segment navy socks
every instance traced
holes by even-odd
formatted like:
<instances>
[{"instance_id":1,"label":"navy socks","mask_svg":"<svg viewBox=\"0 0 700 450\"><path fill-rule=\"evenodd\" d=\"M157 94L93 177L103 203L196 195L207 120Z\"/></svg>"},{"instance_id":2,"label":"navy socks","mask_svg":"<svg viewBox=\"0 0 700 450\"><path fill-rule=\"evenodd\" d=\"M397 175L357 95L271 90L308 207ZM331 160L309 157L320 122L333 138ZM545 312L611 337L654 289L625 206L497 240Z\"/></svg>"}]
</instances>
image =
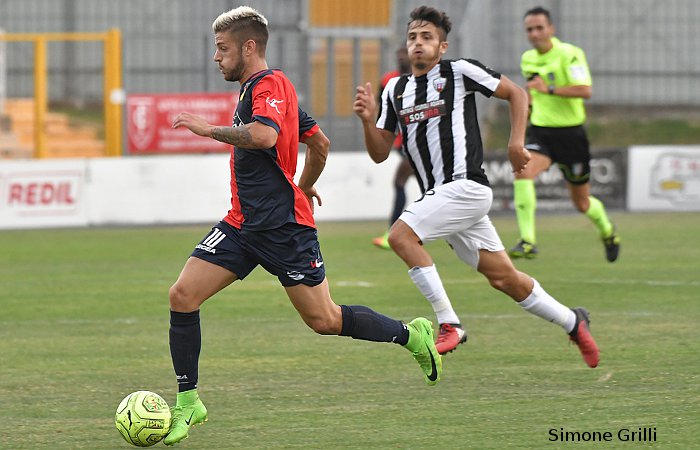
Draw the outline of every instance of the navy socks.
<instances>
[{"instance_id":1,"label":"navy socks","mask_svg":"<svg viewBox=\"0 0 700 450\"><path fill-rule=\"evenodd\" d=\"M405 325L401 322L380 314L365 306L357 305L348 306L346 305L341 305L342 316L343 322L342 327L341 336L349 336L355 339L365 340L379 342L393 342L404 346L408 340L408 331Z\"/></svg>"},{"instance_id":2,"label":"navy socks","mask_svg":"<svg viewBox=\"0 0 700 450\"><path fill-rule=\"evenodd\" d=\"M177 378L179 392L195 389L197 385L198 377L198 361L201 348L201 334L199 310L188 313L170 311L170 323L169 338L170 350L173 363L173 367Z\"/></svg>"}]
</instances>

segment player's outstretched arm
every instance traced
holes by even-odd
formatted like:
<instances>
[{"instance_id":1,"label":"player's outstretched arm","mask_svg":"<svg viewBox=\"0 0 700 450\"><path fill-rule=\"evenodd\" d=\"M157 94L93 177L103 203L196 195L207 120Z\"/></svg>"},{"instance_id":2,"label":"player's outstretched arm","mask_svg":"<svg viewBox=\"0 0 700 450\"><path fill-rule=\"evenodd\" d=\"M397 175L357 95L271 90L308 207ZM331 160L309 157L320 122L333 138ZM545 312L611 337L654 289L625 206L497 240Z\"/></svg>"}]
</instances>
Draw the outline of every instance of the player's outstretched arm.
<instances>
[{"instance_id":1,"label":"player's outstretched arm","mask_svg":"<svg viewBox=\"0 0 700 450\"><path fill-rule=\"evenodd\" d=\"M525 132L527 124L528 114L528 96L525 90L516 84L503 74L494 95L494 96L509 102L511 128L511 132L508 144L508 155L514 172L518 173L524 170L530 159L530 154L524 146L525 140Z\"/></svg>"},{"instance_id":2,"label":"player's outstretched arm","mask_svg":"<svg viewBox=\"0 0 700 450\"><path fill-rule=\"evenodd\" d=\"M322 206L322 200L314 186L324 169L330 146L330 141L320 128L316 133L311 136L304 139L303 143L307 145L307 149L305 157L305 163L299 181L299 186L308 198L313 211L314 206L313 199L314 197L320 206Z\"/></svg>"},{"instance_id":3,"label":"player's outstretched arm","mask_svg":"<svg viewBox=\"0 0 700 450\"><path fill-rule=\"evenodd\" d=\"M176 128L183 126L199 136L209 137L222 142L249 149L267 149L273 147L276 143L278 134L275 129L262 123L255 121L249 124L236 127L224 126L214 126L210 124L202 117L191 113L183 112L176 117L171 127Z\"/></svg>"},{"instance_id":4,"label":"player's outstretched arm","mask_svg":"<svg viewBox=\"0 0 700 450\"><path fill-rule=\"evenodd\" d=\"M371 87L371 83L367 83L363 86L357 86L355 100L353 104L353 110L362 122L365 140L365 145L370 156L375 163L380 163L387 159L390 153L395 136L393 133L376 127L375 122L377 114L377 105Z\"/></svg>"}]
</instances>

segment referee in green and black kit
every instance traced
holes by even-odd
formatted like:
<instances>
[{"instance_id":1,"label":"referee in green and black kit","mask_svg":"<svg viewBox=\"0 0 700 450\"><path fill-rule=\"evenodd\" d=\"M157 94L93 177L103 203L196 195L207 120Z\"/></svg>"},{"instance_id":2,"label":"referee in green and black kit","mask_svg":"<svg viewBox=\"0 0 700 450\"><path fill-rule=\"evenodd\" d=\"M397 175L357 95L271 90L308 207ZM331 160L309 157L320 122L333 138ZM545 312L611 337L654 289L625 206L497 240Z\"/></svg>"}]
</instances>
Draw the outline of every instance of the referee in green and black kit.
<instances>
[{"instance_id":1,"label":"referee in green and black kit","mask_svg":"<svg viewBox=\"0 0 700 450\"><path fill-rule=\"evenodd\" d=\"M555 27L551 20L549 11L541 7L536 7L527 11L524 16L524 24L528 39L534 48L523 53L521 60L521 72L526 79L531 109L530 124L527 130L526 147L531 153L532 158L524 171L515 175L514 188L514 201L521 239L509 252L511 258L534 258L537 254L535 226L536 197L534 179L554 163L558 165L566 180L573 204L595 224L605 247L607 261L614 262L619 254L620 240L613 225L607 215L603 203L590 194L590 157L589 144L584 127L586 116L584 100L590 98L592 92L590 75L584 51L573 45L559 41L554 35Z\"/></svg>"}]
</instances>

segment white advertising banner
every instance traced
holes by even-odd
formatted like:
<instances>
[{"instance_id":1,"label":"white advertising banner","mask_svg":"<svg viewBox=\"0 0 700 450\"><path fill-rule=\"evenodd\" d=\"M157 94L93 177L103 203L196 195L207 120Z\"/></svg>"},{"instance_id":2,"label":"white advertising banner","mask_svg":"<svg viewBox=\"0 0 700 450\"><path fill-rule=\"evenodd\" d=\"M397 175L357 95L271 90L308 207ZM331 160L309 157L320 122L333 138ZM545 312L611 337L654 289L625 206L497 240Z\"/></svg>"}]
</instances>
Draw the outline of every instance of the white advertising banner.
<instances>
[{"instance_id":1,"label":"white advertising banner","mask_svg":"<svg viewBox=\"0 0 700 450\"><path fill-rule=\"evenodd\" d=\"M637 146L629 148L628 200L628 210L633 211L700 211L700 146Z\"/></svg>"},{"instance_id":2,"label":"white advertising banner","mask_svg":"<svg viewBox=\"0 0 700 450\"><path fill-rule=\"evenodd\" d=\"M329 155L325 169L315 186L323 201L323 206L315 208L314 216L318 220L387 220L387 226L393 205L394 191L393 183L395 171L401 159L397 152L392 152L388 159L380 164L375 164L365 152L343 152ZM412 202L420 197L420 190L414 176L410 178L406 186L406 202ZM303 156L300 156L296 178L297 182L303 166Z\"/></svg>"},{"instance_id":3,"label":"white advertising banner","mask_svg":"<svg viewBox=\"0 0 700 450\"><path fill-rule=\"evenodd\" d=\"M230 207L229 166L229 155L223 154L205 155L159 156L129 157L113 159L101 158L89 160L90 187L87 194L89 206L88 219L91 224L170 224L216 222L223 218Z\"/></svg>"},{"instance_id":4,"label":"white advertising banner","mask_svg":"<svg viewBox=\"0 0 700 450\"><path fill-rule=\"evenodd\" d=\"M1 161L0 166L0 229L37 228L107 225L128 225L214 223L222 219L230 207L229 154L173 155L62 160ZM388 220L394 197L393 177L400 158L394 151L388 161L375 165L365 152L331 153L324 171L316 185L324 205L315 208L316 220ZM417 184L412 177L407 186L407 197L410 202L420 196ZM298 161L297 182L303 167L304 157L303 148Z\"/></svg>"},{"instance_id":5,"label":"white advertising banner","mask_svg":"<svg viewBox=\"0 0 700 450\"><path fill-rule=\"evenodd\" d=\"M72 160L59 160L48 163L39 163L35 161L3 161L0 165L0 228L27 228L69 226L83 226L87 224L85 195L86 191L86 160L74 159Z\"/></svg>"}]
</instances>

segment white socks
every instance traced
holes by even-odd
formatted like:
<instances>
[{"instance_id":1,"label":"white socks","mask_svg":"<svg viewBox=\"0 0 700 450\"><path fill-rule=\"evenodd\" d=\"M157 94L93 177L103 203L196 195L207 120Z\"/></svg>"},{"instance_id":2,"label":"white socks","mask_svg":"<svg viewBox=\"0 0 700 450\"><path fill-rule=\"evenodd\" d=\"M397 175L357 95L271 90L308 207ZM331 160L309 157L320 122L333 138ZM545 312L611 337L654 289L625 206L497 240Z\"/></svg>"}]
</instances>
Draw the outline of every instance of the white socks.
<instances>
[{"instance_id":1,"label":"white socks","mask_svg":"<svg viewBox=\"0 0 700 450\"><path fill-rule=\"evenodd\" d=\"M408 271L409 275L419 290L431 304L436 315L439 324L447 323L459 325L460 321L452 307L439 275L434 264L427 267L414 267Z\"/></svg>"},{"instance_id":2,"label":"white socks","mask_svg":"<svg viewBox=\"0 0 700 450\"><path fill-rule=\"evenodd\" d=\"M559 325L568 333L572 331L576 322L576 315L572 310L560 303L546 292L533 277L534 286L531 293L526 299L519 303L526 311L546 320Z\"/></svg>"},{"instance_id":3,"label":"white socks","mask_svg":"<svg viewBox=\"0 0 700 450\"><path fill-rule=\"evenodd\" d=\"M419 290L431 304L436 315L439 324L448 323L459 325L460 321L450 302L435 265L425 267L414 267L407 272ZM546 292L533 277L533 289L529 296L518 304L530 313L560 326L568 333L572 331L576 322L576 315L571 309L560 303Z\"/></svg>"}]
</instances>

